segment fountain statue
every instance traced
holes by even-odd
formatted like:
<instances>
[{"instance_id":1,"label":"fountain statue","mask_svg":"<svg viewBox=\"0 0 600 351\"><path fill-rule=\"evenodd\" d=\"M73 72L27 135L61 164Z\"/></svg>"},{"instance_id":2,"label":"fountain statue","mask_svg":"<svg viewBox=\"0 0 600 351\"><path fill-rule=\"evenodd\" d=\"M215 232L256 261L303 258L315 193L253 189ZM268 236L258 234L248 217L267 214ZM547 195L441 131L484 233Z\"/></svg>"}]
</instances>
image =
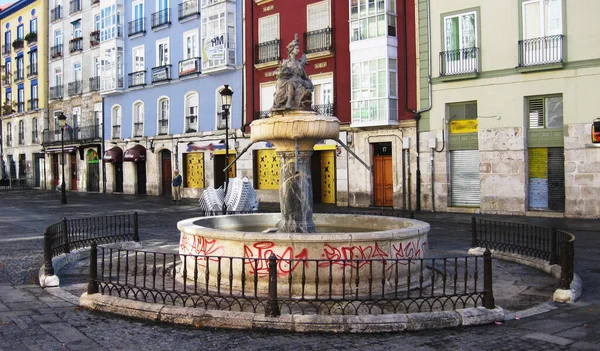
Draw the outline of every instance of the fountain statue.
<instances>
[{"instance_id":1,"label":"fountain statue","mask_svg":"<svg viewBox=\"0 0 600 351\"><path fill-rule=\"evenodd\" d=\"M232 290L240 290L256 276L265 276L264 260L274 253L281 260L279 265L281 284L280 289L291 288L290 294L317 294L330 283L334 294L346 294L350 292L348 284L343 284L350 276L368 274L373 280L384 281L374 289L387 289L401 275L407 276L407 267L403 266L393 273L389 269L384 272L368 272L368 267L348 266L348 260L373 259L422 258L426 255L429 224L420 221L403 218L346 214L313 214L312 183L310 166L313 147L318 141L330 139L338 141L340 128L338 118L331 116L323 116L311 109L313 85L304 68L307 62L305 54L297 60L300 45L297 35L287 46L288 58L282 61L276 72L277 80L272 117L252 121L251 126L251 142L272 142L280 159L280 214L264 213L191 218L178 222L178 228L181 232L180 253L185 254L255 258L262 261L248 260L244 263L222 268L221 273L206 269L210 260L187 260L187 271L191 280L194 274L216 276L210 281L218 281L216 274L233 277ZM266 292L266 283L261 279L256 288L262 292ZM302 260L324 260L328 262L310 263L298 264ZM359 294L368 292L353 288L352 293ZM323 280L329 273L332 277L330 282Z\"/></svg>"}]
</instances>

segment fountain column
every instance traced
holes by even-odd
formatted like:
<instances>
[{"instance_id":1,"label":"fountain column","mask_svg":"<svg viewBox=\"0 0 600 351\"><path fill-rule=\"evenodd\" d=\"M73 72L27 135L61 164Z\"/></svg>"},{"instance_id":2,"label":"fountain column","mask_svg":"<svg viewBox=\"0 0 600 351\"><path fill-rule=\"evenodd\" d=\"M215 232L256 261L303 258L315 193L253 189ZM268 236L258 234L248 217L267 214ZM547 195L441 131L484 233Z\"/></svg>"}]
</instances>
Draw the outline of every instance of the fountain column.
<instances>
[{"instance_id":1,"label":"fountain column","mask_svg":"<svg viewBox=\"0 0 600 351\"><path fill-rule=\"evenodd\" d=\"M313 210L313 202L311 172L311 159L312 151L299 151L296 159L296 151L281 151L277 152L281 163L280 170L280 185L279 192L282 217L281 221L277 225L281 232L308 233L315 233L315 226L312 218Z\"/></svg>"}]
</instances>

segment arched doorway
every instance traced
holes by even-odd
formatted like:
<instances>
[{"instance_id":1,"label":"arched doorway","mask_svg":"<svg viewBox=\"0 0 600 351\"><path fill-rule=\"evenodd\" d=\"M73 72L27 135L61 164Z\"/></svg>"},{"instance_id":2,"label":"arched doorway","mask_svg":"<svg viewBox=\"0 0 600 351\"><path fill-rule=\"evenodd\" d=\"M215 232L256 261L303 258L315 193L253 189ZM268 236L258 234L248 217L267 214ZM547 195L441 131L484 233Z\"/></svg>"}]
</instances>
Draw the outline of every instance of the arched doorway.
<instances>
[{"instance_id":1,"label":"arched doorway","mask_svg":"<svg viewBox=\"0 0 600 351\"><path fill-rule=\"evenodd\" d=\"M90 149L92 150L88 150L86 157L87 165L87 192L99 192L99 178L100 178L98 153L94 150Z\"/></svg>"},{"instance_id":2,"label":"arched doorway","mask_svg":"<svg viewBox=\"0 0 600 351\"><path fill-rule=\"evenodd\" d=\"M161 186L162 184L161 195L164 196L170 196L171 194L172 175L171 156L171 152L165 149L160 151L161 169Z\"/></svg>"},{"instance_id":3,"label":"arched doorway","mask_svg":"<svg viewBox=\"0 0 600 351\"><path fill-rule=\"evenodd\" d=\"M103 161L105 162L113 164L113 192L119 193L123 193L123 152L121 148L116 146L104 152Z\"/></svg>"},{"instance_id":4,"label":"arched doorway","mask_svg":"<svg viewBox=\"0 0 600 351\"><path fill-rule=\"evenodd\" d=\"M137 144L131 148L126 150L123 157L123 162L134 162L135 167L136 171L135 171L137 183L136 186L136 194L146 194L146 149L141 145Z\"/></svg>"}]
</instances>

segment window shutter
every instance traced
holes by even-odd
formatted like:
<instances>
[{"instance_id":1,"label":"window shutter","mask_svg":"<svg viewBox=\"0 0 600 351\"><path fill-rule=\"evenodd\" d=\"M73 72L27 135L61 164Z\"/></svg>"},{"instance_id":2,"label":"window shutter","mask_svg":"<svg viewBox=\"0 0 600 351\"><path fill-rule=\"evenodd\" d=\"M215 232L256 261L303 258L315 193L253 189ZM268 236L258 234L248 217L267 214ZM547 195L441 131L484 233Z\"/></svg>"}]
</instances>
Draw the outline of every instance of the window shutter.
<instances>
[{"instance_id":1,"label":"window shutter","mask_svg":"<svg viewBox=\"0 0 600 351\"><path fill-rule=\"evenodd\" d=\"M330 27L330 13L329 15L330 6L329 1L325 1L318 3L314 4L307 7L307 31L313 31Z\"/></svg>"},{"instance_id":2,"label":"window shutter","mask_svg":"<svg viewBox=\"0 0 600 351\"><path fill-rule=\"evenodd\" d=\"M279 18L278 14L273 16L265 17L259 19L259 43L262 43L278 39L279 37Z\"/></svg>"},{"instance_id":3,"label":"window shutter","mask_svg":"<svg viewBox=\"0 0 600 351\"><path fill-rule=\"evenodd\" d=\"M544 98L534 98L528 100L529 128L544 128Z\"/></svg>"}]
</instances>

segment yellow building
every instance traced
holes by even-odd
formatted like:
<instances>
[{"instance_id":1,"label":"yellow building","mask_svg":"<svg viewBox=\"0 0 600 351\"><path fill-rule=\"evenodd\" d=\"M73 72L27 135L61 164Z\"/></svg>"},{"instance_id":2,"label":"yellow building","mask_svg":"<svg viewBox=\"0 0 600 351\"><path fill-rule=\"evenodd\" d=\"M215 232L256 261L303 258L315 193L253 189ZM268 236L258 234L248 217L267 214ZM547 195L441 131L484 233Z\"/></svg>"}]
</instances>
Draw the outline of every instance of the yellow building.
<instances>
[{"instance_id":1,"label":"yellow building","mask_svg":"<svg viewBox=\"0 0 600 351\"><path fill-rule=\"evenodd\" d=\"M43 183L45 160L42 148L42 130L47 129L46 109L47 105L47 50L48 6L46 1L36 0L21 0L5 8L0 14L0 22L2 46L2 74L1 78L2 122L2 146L0 150L2 158L2 179L11 178L12 185L40 187Z\"/></svg>"}]
</instances>

